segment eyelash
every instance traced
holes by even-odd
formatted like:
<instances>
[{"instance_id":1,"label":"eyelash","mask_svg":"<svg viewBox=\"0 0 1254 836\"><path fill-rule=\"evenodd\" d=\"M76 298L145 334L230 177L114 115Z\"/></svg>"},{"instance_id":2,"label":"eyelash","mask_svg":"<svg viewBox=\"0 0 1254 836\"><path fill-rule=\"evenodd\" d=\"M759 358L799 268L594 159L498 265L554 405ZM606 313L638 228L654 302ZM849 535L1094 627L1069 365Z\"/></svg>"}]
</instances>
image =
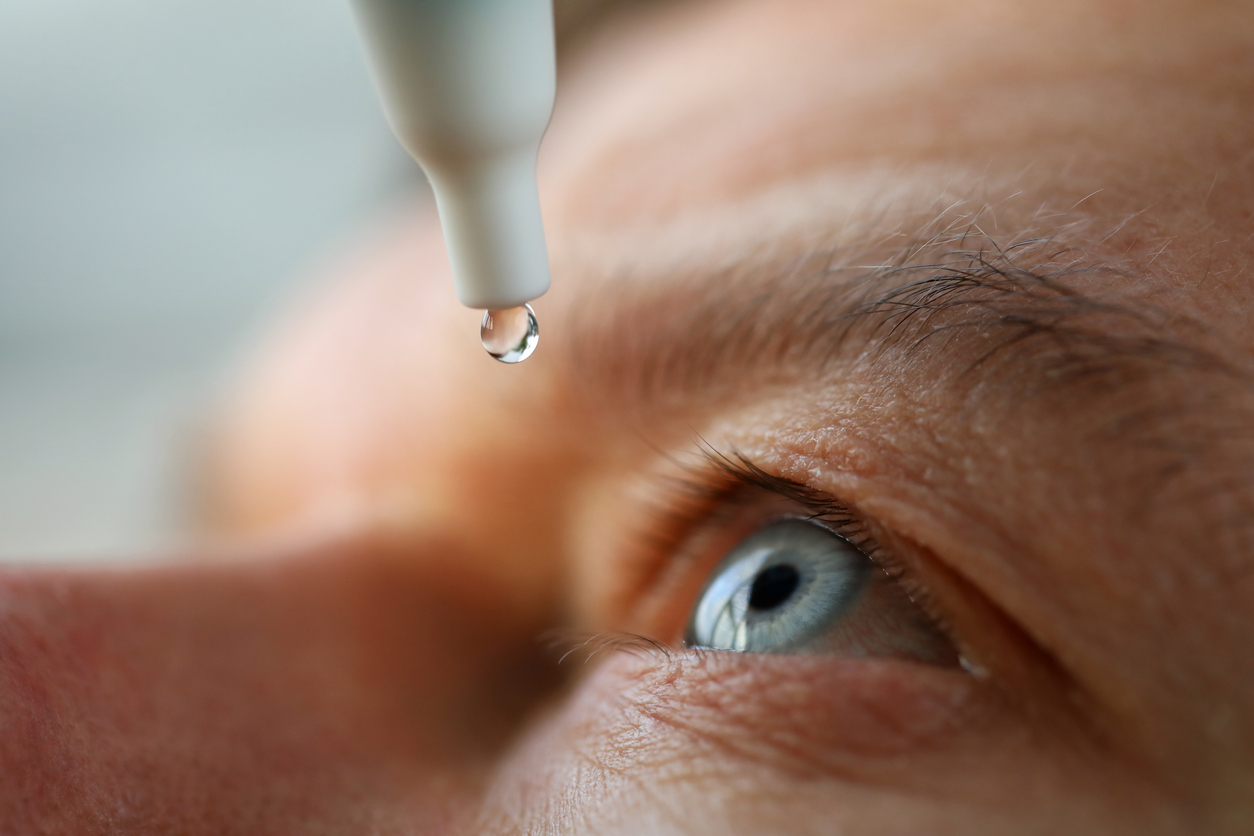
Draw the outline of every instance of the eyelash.
<instances>
[{"instance_id":1,"label":"eyelash","mask_svg":"<svg viewBox=\"0 0 1254 836\"><path fill-rule=\"evenodd\" d=\"M931 592L919 579L916 571L901 558L883 547L868 529L867 523L846 504L822 491L766 471L738 452L724 453L705 442L699 448L702 460L698 463L672 461L679 466L682 475L665 476L659 492L659 525L648 537L649 552L669 556L679 552L687 538L703 524L711 524L721 513L734 513L735 499L755 487L794 502L808 510L806 518L822 524L849 542L899 585L908 597L958 646L957 638L947 619L936 605ZM648 585L664 567L658 564Z\"/></svg>"}]
</instances>

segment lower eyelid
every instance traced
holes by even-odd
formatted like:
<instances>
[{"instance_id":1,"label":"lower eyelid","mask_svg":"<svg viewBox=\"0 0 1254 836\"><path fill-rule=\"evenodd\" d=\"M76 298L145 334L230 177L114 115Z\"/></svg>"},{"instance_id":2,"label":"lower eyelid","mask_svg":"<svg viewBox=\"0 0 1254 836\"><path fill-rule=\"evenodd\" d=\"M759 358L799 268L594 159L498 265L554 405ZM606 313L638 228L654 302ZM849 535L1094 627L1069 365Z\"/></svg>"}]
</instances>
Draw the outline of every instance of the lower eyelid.
<instances>
[{"instance_id":1,"label":"lower eyelid","mask_svg":"<svg viewBox=\"0 0 1254 836\"><path fill-rule=\"evenodd\" d=\"M974 714L978 705L976 682L961 673L908 662L888 660L777 656L713 651L638 656L620 655L609 659L583 686L591 691L586 705L611 722L625 722L655 740L678 732L683 740L705 744L743 759L789 768L844 774L851 760L861 763L877 757L894 757L935 747L950 739Z\"/></svg>"}]
</instances>

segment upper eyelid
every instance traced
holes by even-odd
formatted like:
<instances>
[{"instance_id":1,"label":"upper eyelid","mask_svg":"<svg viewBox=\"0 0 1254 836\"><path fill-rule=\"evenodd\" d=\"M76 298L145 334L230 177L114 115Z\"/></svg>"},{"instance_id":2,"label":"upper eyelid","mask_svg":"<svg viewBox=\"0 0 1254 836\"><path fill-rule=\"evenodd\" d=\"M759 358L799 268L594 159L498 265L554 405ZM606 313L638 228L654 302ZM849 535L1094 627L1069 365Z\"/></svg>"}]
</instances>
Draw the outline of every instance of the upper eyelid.
<instances>
[{"instance_id":1,"label":"upper eyelid","mask_svg":"<svg viewBox=\"0 0 1254 836\"><path fill-rule=\"evenodd\" d=\"M699 447L703 462L697 466L689 465L684 469L702 484L708 484L713 481L721 482L717 489L709 492L706 499L709 504L727 500L738 491L752 487L756 487L797 503L811 512L807 518L823 523L859 548L863 548L866 533L860 517L845 503L825 492L787 478L773 474L754 463L750 458L733 449L730 453L722 452L705 441Z\"/></svg>"}]
</instances>

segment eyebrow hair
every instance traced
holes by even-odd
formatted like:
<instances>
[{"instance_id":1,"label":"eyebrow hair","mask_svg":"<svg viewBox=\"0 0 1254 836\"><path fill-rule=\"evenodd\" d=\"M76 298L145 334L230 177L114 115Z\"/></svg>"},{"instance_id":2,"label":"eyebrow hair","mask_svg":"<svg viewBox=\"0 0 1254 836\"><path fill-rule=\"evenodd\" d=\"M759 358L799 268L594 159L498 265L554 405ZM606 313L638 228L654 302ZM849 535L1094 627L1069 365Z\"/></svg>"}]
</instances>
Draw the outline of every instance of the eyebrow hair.
<instances>
[{"instance_id":1,"label":"eyebrow hair","mask_svg":"<svg viewBox=\"0 0 1254 836\"><path fill-rule=\"evenodd\" d=\"M1074 386L1080 383L1115 388L1140 380L1144 372L1184 371L1214 374L1250 383L1250 377L1204 342L1209 331L1202 324L1147 298L1104 297L1076 288L1068 278L1118 277L1118 270L1099 264L1058 260L1069 251L1050 252L1048 260L1029 268L1020 264L1015 254L1051 247L1051 238L1027 239L1003 250L990 239L986 248L949 250L938 263L899 265L882 269L876 279L883 284L900 277L907 278L849 312L846 317L867 326L871 339L878 337L881 351L898 346L911 353L930 341L951 337L961 341L973 332L988 344L960 369L966 375L1015 348L1034 352L1037 360L1043 361L1041 381L1051 387ZM847 340L856 325L839 336Z\"/></svg>"},{"instance_id":2,"label":"eyebrow hair","mask_svg":"<svg viewBox=\"0 0 1254 836\"><path fill-rule=\"evenodd\" d=\"M1148 298L1081 290L1071 279L1119 278L1122 272L1104 264L1084 261L1070 248L1056 247L1051 237L1031 238L1003 248L982 232L969 229L956 238L935 236L925 243L901 248L891 260L868 268L840 263L838 252L818 252L766 270L758 265L738 266L713 276L677 276L645 317L619 318L614 311L633 306L647 308L656 300L630 297L634 291L584 306L601 316L575 333L575 356L588 358L636 399L655 400L674 392L695 393L718 382L720 373L734 372L736 381L763 368L776 369L803 356L808 370L912 354L941 340L951 347L964 347L976 333L984 348L961 368L967 374L1010 350L1046 349L1050 373L1043 378L1056 386L1094 379L1113 386L1137 380L1147 367L1213 373L1251 383L1251 377L1208 343L1209 328Z\"/></svg>"},{"instance_id":3,"label":"eyebrow hair","mask_svg":"<svg viewBox=\"0 0 1254 836\"><path fill-rule=\"evenodd\" d=\"M1079 403L1102 419L1092 432L1124 443L1169 450L1153 476L1161 481L1183 471L1210 447L1235 437L1247 442L1252 410L1234 402L1254 395L1254 378L1247 367L1234 362L1209 327L1159 302L1123 269L1089 259L1051 236L1026 238L1004 247L973 226L954 233L923 237L870 267L854 265L838 251L816 252L771 266L741 265L711 276L697 273L677 277L665 285L627 282L596 284L597 297L579 308L588 314L574 325L572 358L578 358L577 378L596 380L597 395L623 410L678 407L754 394L764 386L862 376L915 385L923 378L953 388L974 409L1017 407L1053 395L1055 407ZM1198 433L1181 429L1219 414L1235 416L1226 424Z\"/></svg>"}]
</instances>

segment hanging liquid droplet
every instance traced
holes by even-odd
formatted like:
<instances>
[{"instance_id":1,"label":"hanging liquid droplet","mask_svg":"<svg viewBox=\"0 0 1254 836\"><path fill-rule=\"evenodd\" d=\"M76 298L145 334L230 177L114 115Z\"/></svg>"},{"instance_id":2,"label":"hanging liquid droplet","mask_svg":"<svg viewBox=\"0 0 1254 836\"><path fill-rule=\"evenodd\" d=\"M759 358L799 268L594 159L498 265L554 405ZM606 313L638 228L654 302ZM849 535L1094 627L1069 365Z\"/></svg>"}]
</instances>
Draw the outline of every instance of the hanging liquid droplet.
<instances>
[{"instance_id":1,"label":"hanging liquid droplet","mask_svg":"<svg viewBox=\"0 0 1254 836\"><path fill-rule=\"evenodd\" d=\"M512 364L525 360L533 353L538 343L538 322L531 305L525 305L505 310L485 311L481 325L481 340L488 353L500 362Z\"/></svg>"}]
</instances>

